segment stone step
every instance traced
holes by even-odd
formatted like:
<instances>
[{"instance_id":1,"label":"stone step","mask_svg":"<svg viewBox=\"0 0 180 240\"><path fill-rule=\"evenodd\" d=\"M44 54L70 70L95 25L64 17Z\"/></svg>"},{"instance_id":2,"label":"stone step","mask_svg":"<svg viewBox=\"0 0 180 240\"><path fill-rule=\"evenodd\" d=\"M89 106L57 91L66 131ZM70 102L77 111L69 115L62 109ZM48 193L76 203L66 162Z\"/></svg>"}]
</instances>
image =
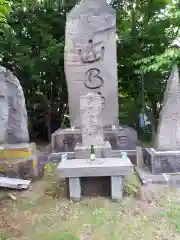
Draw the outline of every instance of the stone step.
<instances>
[{"instance_id":1,"label":"stone step","mask_svg":"<svg viewBox=\"0 0 180 240\"><path fill-rule=\"evenodd\" d=\"M157 174L153 174L150 172L145 168L140 168L136 167L135 169L143 185L155 184L159 184L168 185L169 187L178 188L180 187L180 174L179 172L175 173L167 173Z\"/></svg>"}]
</instances>

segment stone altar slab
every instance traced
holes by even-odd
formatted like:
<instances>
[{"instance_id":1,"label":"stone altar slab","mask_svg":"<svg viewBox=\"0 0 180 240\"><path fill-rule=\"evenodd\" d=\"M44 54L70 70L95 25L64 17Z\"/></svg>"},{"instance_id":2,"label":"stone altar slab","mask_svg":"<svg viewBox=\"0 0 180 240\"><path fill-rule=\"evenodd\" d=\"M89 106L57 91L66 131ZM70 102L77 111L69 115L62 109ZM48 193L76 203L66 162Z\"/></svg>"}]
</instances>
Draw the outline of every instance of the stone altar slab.
<instances>
[{"instance_id":1,"label":"stone altar slab","mask_svg":"<svg viewBox=\"0 0 180 240\"><path fill-rule=\"evenodd\" d=\"M81 198L81 177L98 177L111 176L111 196L113 201L118 201L122 199L123 181L124 176L128 175L132 172L133 166L129 159L113 158L97 158L94 162L89 159L74 159L70 161L67 160L59 162L61 163L58 165L57 172L58 178L69 178L69 185L70 199L78 202Z\"/></svg>"},{"instance_id":2,"label":"stone altar slab","mask_svg":"<svg viewBox=\"0 0 180 240\"><path fill-rule=\"evenodd\" d=\"M65 59L65 72L67 81L70 117L71 126L81 127L80 110L80 105L79 96L81 96L91 92L101 95L103 102L103 110L102 117L104 126L118 125L118 90L117 73L116 40L116 11L108 5L105 0L85 0L80 2L77 6L75 6L67 16L65 39L65 51L64 55Z\"/></svg>"},{"instance_id":3,"label":"stone altar slab","mask_svg":"<svg viewBox=\"0 0 180 240\"><path fill-rule=\"evenodd\" d=\"M132 170L133 166L130 160L126 160L119 158L98 158L94 161L90 161L92 160L88 159L77 159L67 160L59 163L57 170L57 173L60 178L79 177L86 177L107 176L125 176L129 174Z\"/></svg>"}]
</instances>

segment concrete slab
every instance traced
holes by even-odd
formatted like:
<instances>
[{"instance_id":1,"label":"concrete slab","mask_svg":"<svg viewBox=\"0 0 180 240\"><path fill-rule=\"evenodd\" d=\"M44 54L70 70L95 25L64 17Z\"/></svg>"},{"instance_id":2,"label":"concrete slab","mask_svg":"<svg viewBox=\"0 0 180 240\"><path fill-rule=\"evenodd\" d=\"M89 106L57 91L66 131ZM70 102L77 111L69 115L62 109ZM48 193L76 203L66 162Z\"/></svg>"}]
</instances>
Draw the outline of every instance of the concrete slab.
<instances>
[{"instance_id":1,"label":"concrete slab","mask_svg":"<svg viewBox=\"0 0 180 240\"><path fill-rule=\"evenodd\" d=\"M136 167L135 169L143 185L162 185L166 185L173 188L179 188L180 186L180 173L177 172L177 173L170 174L168 173L157 174L155 175L150 172L149 171L147 168L142 168Z\"/></svg>"},{"instance_id":2,"label":"concrete slab","mask_svg":"<svg viewBox=\"0 0 180 240\"><path fill-rule=\"evenodd\" d=\"M0 177L0 187L6 188L19 189L28 189L30 186L31 181L20 179L10 178L4 177Z\"/></svg>"},{"instance_id":3,"label":"concrete slab","mask_svg":"<svg viewBox=\"0 0 180 240\"><path fill-rule=\"evenodd\" d=\"M132 171L133 167L133 166L130 160L128 159L125 160L120 158L98 158L94 161L89 160L91 159L77 159L67 160L59 163L57 170L57 173L58 177L62 178L79 177L84 177L105 176L123 176L127 175Z\"/></svg>"},{"instance_id":4,"label":"concrete slab","mask_svg":"<svg viewBox=\"0 0 180 240\"><path fill-rule=\"evenodd\" d=\"M163 174L166 179L167 179L168 183L169 186L173 188L179 188L180 186L180 173L177 173L173 174Z\"/></svg>"},{"instance_id":5,"label":"concrete slab","mask_svg":"<svg viewBox=\"0 0 180 240\"><path fill-rule=\"evenodd\" d=\"M149 173L148 169L143 168L135 167L135 169L143 185L154 184L167 184L167 180L164 175L160 174L156 175L153 175L150 171Z\"/></svg>"}]
</instances>

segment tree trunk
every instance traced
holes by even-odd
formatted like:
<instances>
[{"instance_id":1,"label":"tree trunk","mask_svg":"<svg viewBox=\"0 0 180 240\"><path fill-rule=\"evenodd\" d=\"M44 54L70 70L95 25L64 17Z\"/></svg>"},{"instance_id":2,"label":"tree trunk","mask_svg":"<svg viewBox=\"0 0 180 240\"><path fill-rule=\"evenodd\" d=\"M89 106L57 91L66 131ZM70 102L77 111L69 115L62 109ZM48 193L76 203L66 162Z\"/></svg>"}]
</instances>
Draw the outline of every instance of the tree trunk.
<instances>
[{"instance_id":1,"label":"tree trunk","mask_svg":"<svg viewBox=\"0 0 180 240\"><path fill-rule=\"evenodd\" d=\"M151 120L152 134L152 141L154 142L157 130L157 102L156 101L152 101L152 115Z\"/></svg>"}]
</instances>

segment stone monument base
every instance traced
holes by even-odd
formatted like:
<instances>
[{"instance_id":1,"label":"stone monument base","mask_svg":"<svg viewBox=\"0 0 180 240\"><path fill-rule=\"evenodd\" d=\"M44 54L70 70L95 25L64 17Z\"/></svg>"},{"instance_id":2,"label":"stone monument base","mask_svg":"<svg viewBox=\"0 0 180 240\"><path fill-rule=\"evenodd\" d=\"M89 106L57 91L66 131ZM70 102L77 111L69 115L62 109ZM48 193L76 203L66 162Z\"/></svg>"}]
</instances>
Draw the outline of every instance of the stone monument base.
<instances>
[{"instance_id":1,"label":"stone monument base","mask_svg":"<svg viewBox=\"0 0 180 240\"><path fill-rule=\"evenodd\" d=\"M114 129L110 128L104 128L104 141L108 141L109 142L112 149L112 157L120 157L121 152L124 151L128 154L127 155L133 164L136 164L136 152L137 138L137 134L135 130L127 126L121 126ZM82 138L81 129L79 129L75 128L75 129L68 128L66 129L59 129L52 134L52 156L55 157L56 153L67 153L69 159L75 158L75 149L77 144L82 142ZM59 159L60 162L60 157L57 156L56 162Z\"/></svg>"},{"instance_id":2,"label":"stone monument base","mask_svg":"<svg viewBox=\"0 0 180 240\"><path fill-rule=\"evenodd\" d=\"M61 161L58 166L57 171L58 178L69 178L69 187L70 199L76 201L80 201L81 197L81 178L92 177L111 177L111 194L112 200L117 201L122 199L123 184L123 180L124 176L128 175L132 172L133 166L129 159L111 158L97 158L94 162L89 159L72 159L71 161L67 160Z\"/></svg>"},{"instance_id":3,"label":"stone monument base","mask_svg":"<svg viewBox=\"0 0 180 240\"><path fill-rule=\"evenodd\" d=\"M144 154L144 163L148 168L152 174L171 173L180 172L180 151L158 151L153 148L146 148L142 151L144 151L143 156Z\"/></svg>"},{"instance_id":4,"label":"stone monument base","mask_svg":"<svg viewBox=\"0 0 180 240\"><path fill-rule=\"evenodd\" d=\"M135 169L141 181L142 185L147 185L145 186L152 185L165 185L174 188L179 188L180 186L180 173L169 173L153 174L145 167L136 167Z\"/></svg>"},{"instance_id":5,"label":"stone monument base","mask_svg":"<svg viewBox=\"0 0 180 240\"><path fill-rule=\"evenodd\" d=\"M112 149L110 143L107 141L105 141L104 144L105 145L99 146L94 145L95 154L96 158L102 158L106 157L104 158L112 157ZM90 153L91 149L89 145L88 147L82 145L81 143L78 143L75 148L75 158L80 159L85 159L90 157Z\"/></svg>"},{"instance_id":6,"label":"stone monument base","mask_svg":"<svg viewBox=\"0 0 180 240\"><path fill-rule=\"evenodd\" d=\"M39 177L40 173L39 172L38 164L39 166L36 149L36 144L34 143L22 143L20 144L8 144L0 145L0 175L2 175L6 177L14 178L29 179L33 180Z\"/></svg>"}]
</instances>

